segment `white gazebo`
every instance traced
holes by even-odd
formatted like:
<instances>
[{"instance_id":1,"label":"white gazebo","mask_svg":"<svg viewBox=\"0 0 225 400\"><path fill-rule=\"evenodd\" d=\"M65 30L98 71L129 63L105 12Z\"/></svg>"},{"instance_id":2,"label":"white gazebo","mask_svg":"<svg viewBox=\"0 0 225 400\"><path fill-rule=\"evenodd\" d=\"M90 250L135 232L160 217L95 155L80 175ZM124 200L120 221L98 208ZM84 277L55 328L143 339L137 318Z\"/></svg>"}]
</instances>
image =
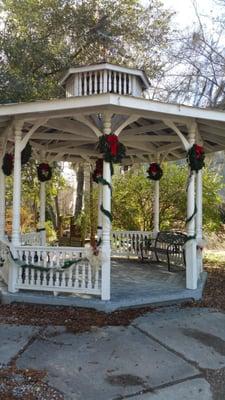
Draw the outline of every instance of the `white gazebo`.
<instances>
[{"instance_id":1,"label":"white gazebo","mask_svg":"<svg viewBox=\"0 0 225 400\"><path fill-rule=\"evenodd\" d=\"M100 136L112 133L119 135L119 139L126 147L126 155L122 162L126 165L137 163L161 162L165 160L177 160L186 158L186 153L195 143L203 145L206 153L214 152L225 149L225 112L190 107L147 100L149 84L146 74L142 71L105 63L98 64L69 69L61 83L65 88L67 98L14 104L5 104L0 106L0 126L1 164L5 153L14 150L13 191L13 212L12 241L8 243L5 234L5 176L0 168L0 238L2 245L2 257L5 261L1 271L10 292L31 291L63 292L99 296L103 300L110 300L111 254L111 225L108 217L100 212L100 205L110 213L111 207L111 191L108 185L99 188L99 219L98 224L101 228L98 233L102 238L101 249L102 259L99 269L85 255L85 248L46 246L44 229L39 234L31 233L26 245L20 231L21 178L21 152L29 141L33 150L33 157L40 162L68 161L93 164L101 156L97 147ZM191 174L187 192L187 227L188 240L185 246L186 266L186 289L192 291L196 290L201 279L202 269L202 253L199 245L202 241L202 171ZM154 211L154 232L131 232L135 236L155 236L159 230L159 180L155 184ZM44 228L45 218L45 183L40 183L40 226ZM111 184L110 163L103 161L103 178ZM114 236L119 244L119 236L125 238L130 232L117 232ZM71 267L63 269L63 263L67 260L75 260ZM112 252L122 254L121 246L113 245ZM4 256L7 250L8 245L14 258ZM194 218L190 218L194 213L197 204L197 213ZM130 249L126 247L125 252L129 253ZM20 260L19 266L15 259Z\"/></svg>"}]
</instances>

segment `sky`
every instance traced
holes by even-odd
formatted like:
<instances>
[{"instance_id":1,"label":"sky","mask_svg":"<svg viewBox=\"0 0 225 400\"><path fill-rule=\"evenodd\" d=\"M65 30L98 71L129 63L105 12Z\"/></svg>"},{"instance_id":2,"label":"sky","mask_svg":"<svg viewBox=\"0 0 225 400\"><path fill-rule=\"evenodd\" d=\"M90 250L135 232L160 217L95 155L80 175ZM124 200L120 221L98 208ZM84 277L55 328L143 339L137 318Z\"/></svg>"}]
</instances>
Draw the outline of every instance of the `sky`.
<instances>
[{"instance_id":1,"label":"sky","mask_svg":"<svg viewBox=\"0 0 225 400\"><path fill-rule=\"evenodd\" d=\"M192 0L162 0L166 8L176 11L177 15L175 17L175 22L184 27L192 25L196 20L195 12L193 7ZM200 15L207 15L211 17L217 17L220 13L220 6L216 4L216 0L195 0ZM145 3L149 0L143 0Z\"/></svg>"}]
</instances>

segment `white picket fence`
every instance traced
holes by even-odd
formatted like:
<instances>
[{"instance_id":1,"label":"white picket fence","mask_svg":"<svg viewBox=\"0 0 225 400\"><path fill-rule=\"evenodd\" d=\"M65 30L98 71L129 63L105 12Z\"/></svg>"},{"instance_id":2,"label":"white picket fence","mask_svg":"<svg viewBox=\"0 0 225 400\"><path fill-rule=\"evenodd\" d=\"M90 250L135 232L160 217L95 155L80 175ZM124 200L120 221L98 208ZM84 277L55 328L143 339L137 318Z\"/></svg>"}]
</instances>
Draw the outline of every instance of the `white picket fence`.
<instances>
[{"instance_id":1,"label":"white picket fence","mask_svg":"<svg viewBox=\"0 0 225 400\"><path fill-rule=\"evenodd\" d=\"M53 292L56 294L63 292L84 294L101 295L101 270L91 266L89 262L85 257L85 248L80 248L62 247L18 246L11 250L13 254L13 259L10 254L9 249L1 243L2 247L2 256L4 250L4 258L3 255L4 265L0 268L3 272L2 277L7 284L10 292L15 292L22 289ZM75 262L70 266L65 268L64 263L69 260Z\"/></svg>"},{"instance_id":2,"label":"white picket fence","mask_svg":"<svg viewBox=\"0 0 225 400\"><path fill-rule=\"evenodd\" d=\"M111 243L112 255L117 256L125 256L129 257L133 256L144 257L149 257L152 255L146 250L147 246L143 245L149 240L153 238L153 232L148 231L142 232L144 231L112 231L111 238Z\"/></svg>"},{"instance_id":3,"label":"white picket fence","mask_svg":"<svg viewBox=\"0 0 225 400\"><path fill-rule=\"evenodd\" d=\"M111 245L112 255L131 256L141 256L142 254L141 245L143 248L143 256L148 258L149 254L146 249L147 246L144 246L149 239L152 239L154 233L150 231L111 231ZM40 260L39 253L39 249L42 249L42 260L46 260L46 254L48 254L47 258L51 260L49 261L55 263L56 258L59 257L58 261L56 263L58 266L60 263L60 258L64 259L65 255L73 252L70 247L62 247L64 254L55 251L56 247L50 247L48 246L44 248L42 246L38 248L40 244L40 233L36 232L31 232L23 235L21 237L23 245L23 253L26 257L27 251L29 252L29 257L34 258L34 245L35 247L35 257L38 257ZM53 254L49 255L53 249ZM80 251L77 247L76 250Z\"/></svg>"}]
</instances>

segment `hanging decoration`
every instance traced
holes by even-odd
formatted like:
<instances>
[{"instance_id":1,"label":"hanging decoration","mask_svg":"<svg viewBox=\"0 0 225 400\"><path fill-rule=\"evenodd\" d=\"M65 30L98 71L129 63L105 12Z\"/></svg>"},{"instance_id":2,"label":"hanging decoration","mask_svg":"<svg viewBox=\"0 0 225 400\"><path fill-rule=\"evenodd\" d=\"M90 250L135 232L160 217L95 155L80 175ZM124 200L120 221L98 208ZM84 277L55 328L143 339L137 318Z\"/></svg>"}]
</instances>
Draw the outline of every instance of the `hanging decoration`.
<instances>
[{"instance_id":1,"label":"hanging decoration","mask_svg":"<svg viewBox=\"0 0 225 400\"><path fill-rule=\"evenodd\" d=\"M96 161L95 168L92 174L92 178L94 182L99 183L99 180L103 178L103 159L99 159Z\"/></svg>"},{"instance_id":2,"label":"hanging decoration","mask_svg":"<svg viewBox=\"0 0 225 400\"><path fill-rule=\"evenodd\" d=\"M3 172L6 176L10 176L11 175L13 170L14 158L12 154L10 153L5 153L4 157L3 158L2 170Z\"/></svg>"},{"instance_id":3,"label":"hanging decoration","mask_svg":"<svg viewBox=\"0 0 225 400\"><path fill-rule=\"evenodd\" d=\"M125 146L121 143L119 142L118 137L117 135L113 134L105 135L104 133L99 139L99 147L100 153L103 153L103 157L106 162L115 163L120 163L125 156L126 154L126 150Z\"/></svg>"},{"instance_id":4,"label":"hanging decoration","mask_svg":"<svg viewBox=\"0 0 225 400\"><path fill-rule=\"evenodd\" d=\"M104 134L99 138L99 150L103 155L103 160L109 163L110 163L111 173L112 176L113 174L113 163L120 163L125 156L126 154L126 150L125 146L121 143L119 142L118 137L118 136L112 133L108 135ZM97 176L98 173L100 173L100 161L99 164L99 169L97 172L97 164L96 162L95 176L97 179L98 183L100 183L103 185L107 185L112 191L111 185L110 183L106 181L103 177L103 168L102 171L102 176ZM112 215L110 211L105 209L102 203L100 208L103 214L112 222Z\"/></svg>"},{"instance_id":5,"label":"hanging decoration","mask_svg":"<svg viewBox=\"0 0 225 400\"><path fill-rule=\"evenodd\" d=\"M190 183L193 171L197 172L196 173L203 168L205 164L204 165L205 153L203 147L197 144L193 144L193 146L188 150L187 155L187 161L191 171L189 177L188 176L187 190ZM196 216L197 212L197 208L196 203L192 214L186 220L186 225L188 225L193 219ZM196 235L191 235L189 236L188 236L186 241L193 240L191 239L196 239Z\"/></svg>"},{"instance_id":6,"label":"hanging decoration","mask_svg":"<svg viewBox=\"0 0 225 400\"><path fill-rule=\"evenodd\" d=\"M163 172L159 164L157 163L151 163L147 171L148 175L148 177L150 180L159 181L163 175Z\"/></svg>"},{"instance_id":7,"label":"hanging decoration","mask_svg":"<svg viewBox=\"0 0 225 400\"><path fill-rule=\"evenodd\" d=\"M22 149L21 156L21 165L24 165L30 160L32 152L32 148L29 142L28 142L23 150Z\"/></svg>"},{"instance_id":8,"label":"hanging decoration","mask_svg":"<svg viewBox=\"0 0 225 400\"><path fill-rule=\"evenodd\" d=\"M38 178L40 182L45 182L50 180L52 176L52 170L48 163L42 163L38 165L37 170Z\"/></svg>"},{"instance_id":9,"label":"hanging decoration","mask_svg":"<svg viewBox=\"0 0 225 400\"><path fill-rule=\"evenodd\" d=\"M197 144L195 144L188 150L187 155L187 161L190 167L191 171L195 171L197 172L203 168L205 164L204 165L205 153L203 147Z\"/></svg>"}]
</instances>

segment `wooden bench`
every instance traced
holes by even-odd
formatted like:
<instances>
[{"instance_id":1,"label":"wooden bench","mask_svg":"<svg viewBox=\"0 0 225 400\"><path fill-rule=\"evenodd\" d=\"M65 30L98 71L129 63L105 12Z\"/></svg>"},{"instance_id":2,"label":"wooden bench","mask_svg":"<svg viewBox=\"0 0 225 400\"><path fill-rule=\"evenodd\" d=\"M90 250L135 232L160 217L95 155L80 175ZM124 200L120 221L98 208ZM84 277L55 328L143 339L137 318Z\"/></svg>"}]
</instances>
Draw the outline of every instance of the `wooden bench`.
<instances>
[{"instance_id":1,"label":"wooden bench","mask_svg":"<svg viewBox=\"0 0 225 400\"><path fill-rule=\"evenodd\" d=\"M151 239L142 243L141 250L142 259L144 258L143 256L144 252L149 251L154 253L157 262L166 262L168 267L168 271L172 270L171 269L171 265L181 266L185 267L186 262L185 261L185 256L184 245L187 239L187 235L181 232L173 231L162 231L157 234L156 239Z\"/></svg>"}]
</instances>

